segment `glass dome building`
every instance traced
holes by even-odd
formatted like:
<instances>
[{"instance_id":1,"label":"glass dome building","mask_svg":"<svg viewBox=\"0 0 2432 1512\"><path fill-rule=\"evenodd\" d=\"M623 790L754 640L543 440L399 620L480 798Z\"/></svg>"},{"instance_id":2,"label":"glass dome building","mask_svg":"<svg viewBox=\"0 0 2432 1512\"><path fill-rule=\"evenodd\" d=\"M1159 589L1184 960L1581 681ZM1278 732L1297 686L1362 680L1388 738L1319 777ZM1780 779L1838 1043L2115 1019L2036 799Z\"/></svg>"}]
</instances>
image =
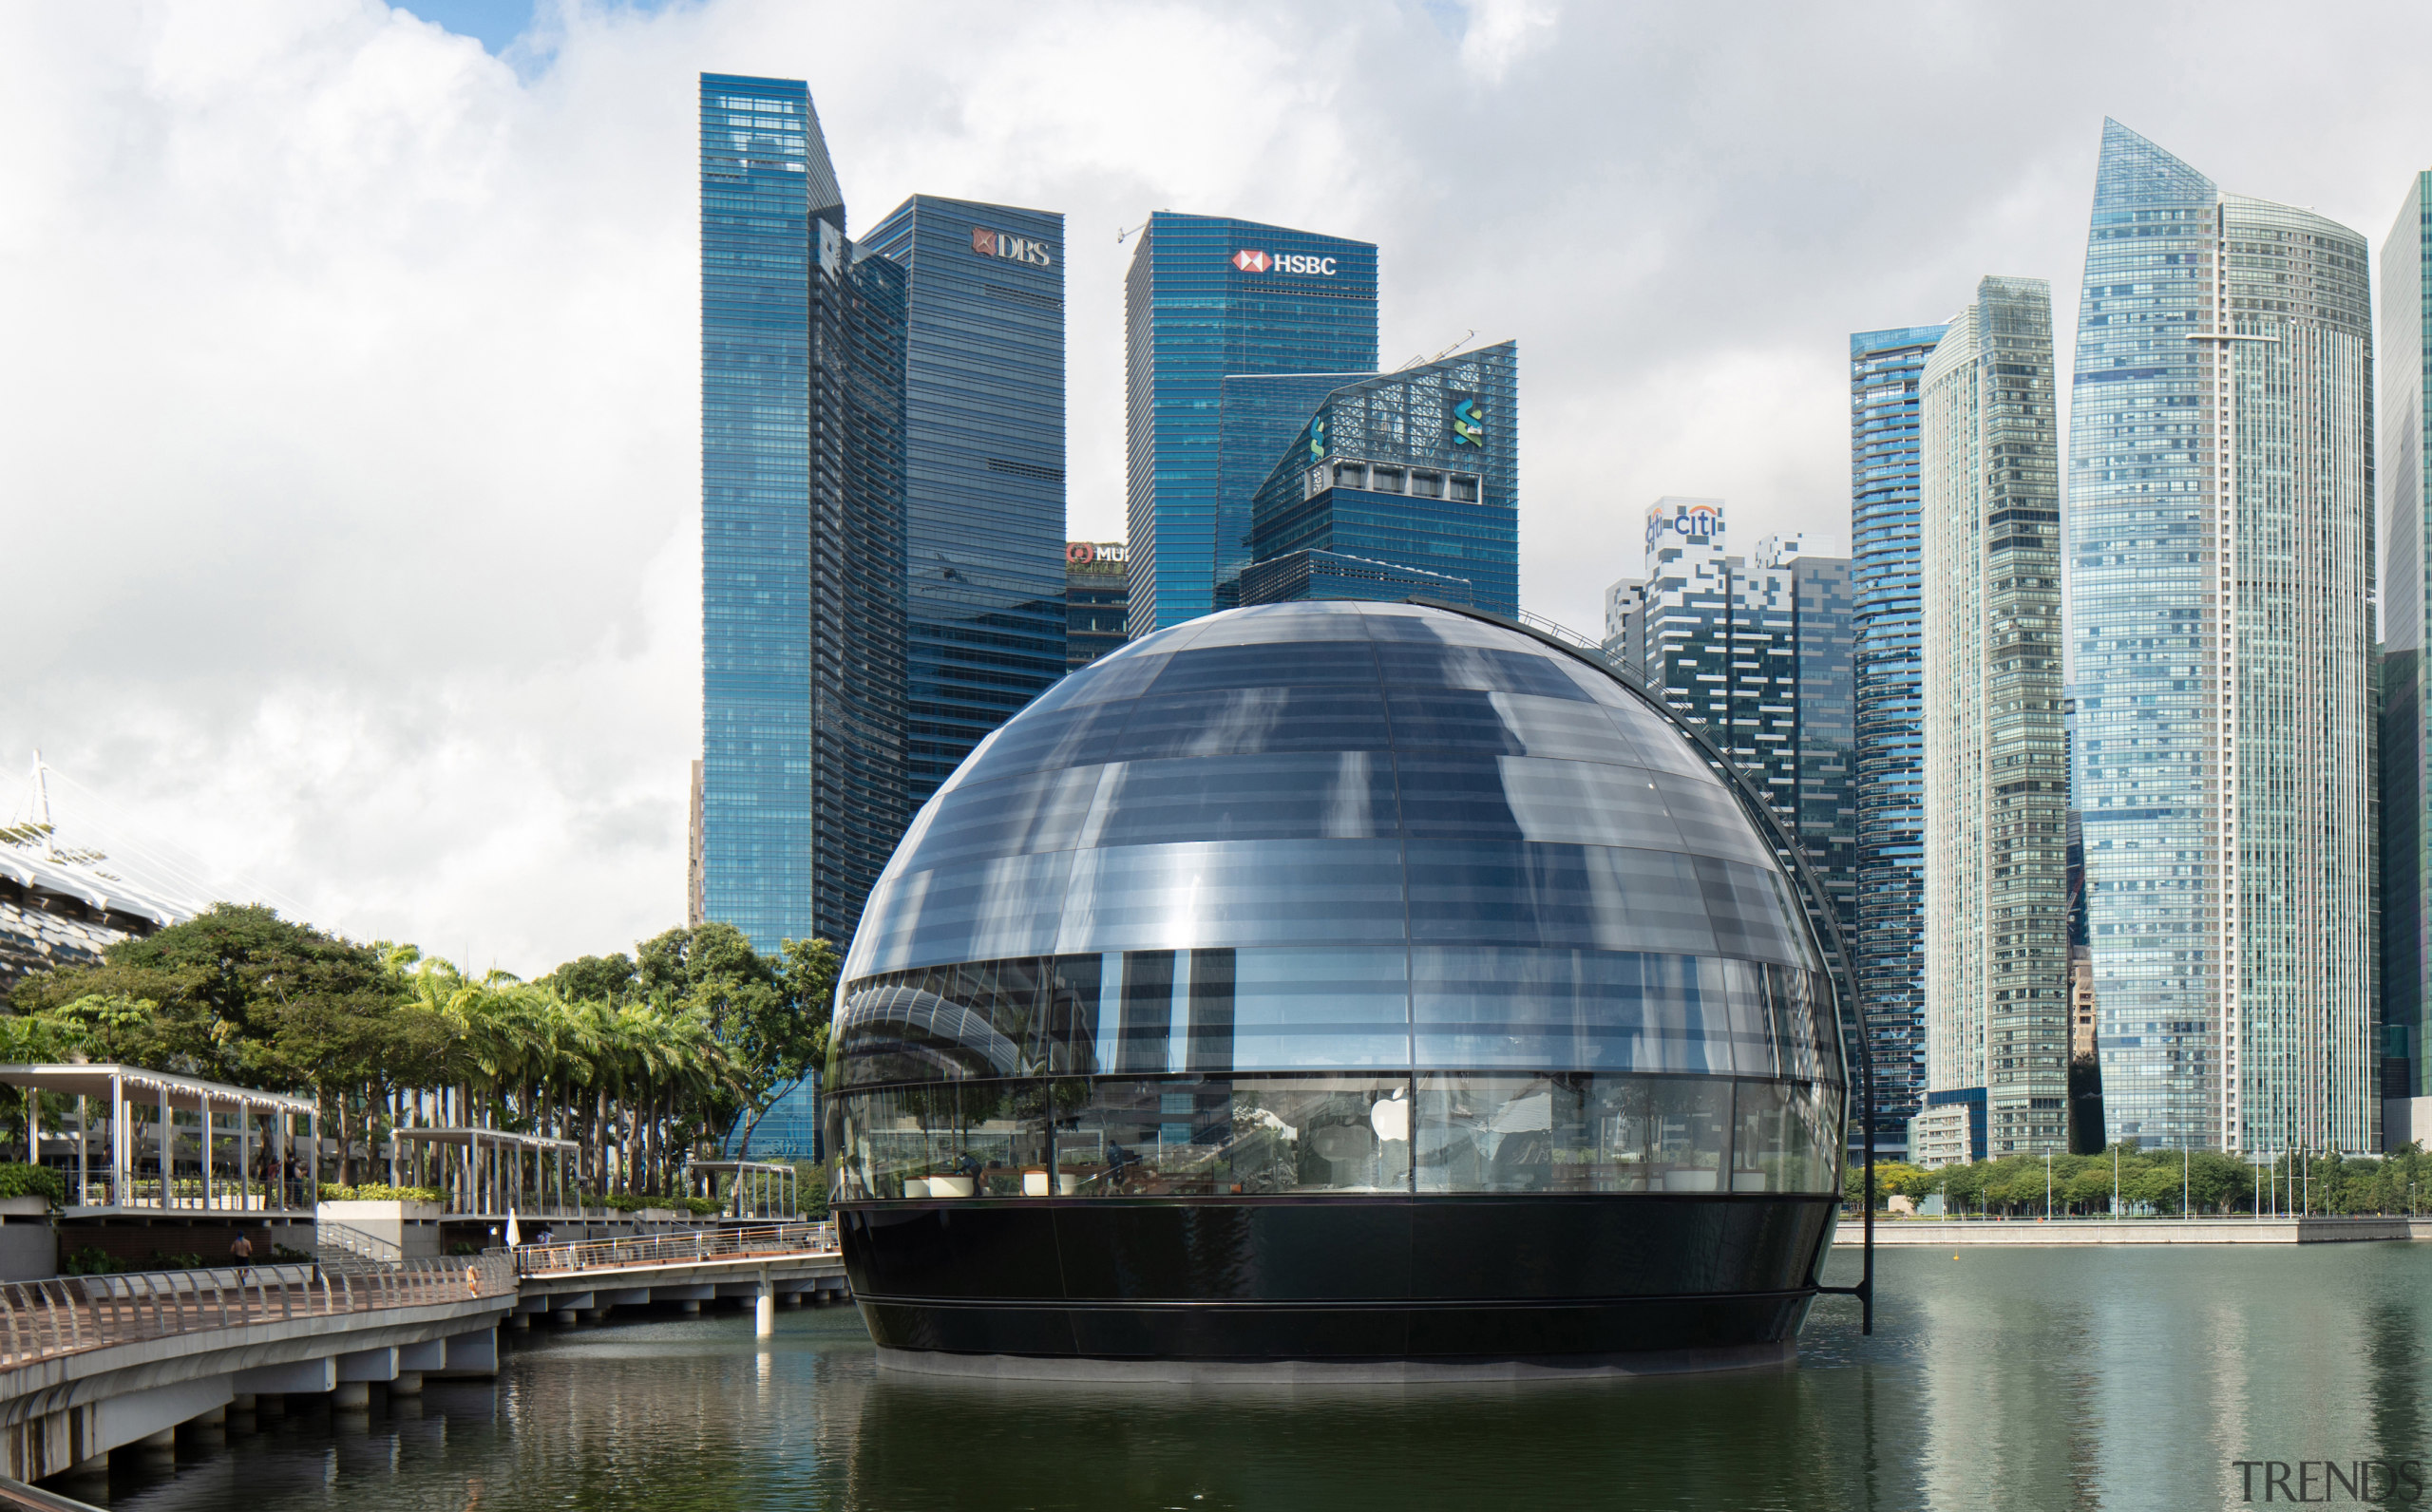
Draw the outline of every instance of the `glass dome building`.
<instances>
[{"instance_id":1,"label":"glass dome building","mask_svg":"<svg viewBox=\"0 0 2432 1512\"><path fill-rule=\"evenodd\" d=\"M1416 605L1319 601L1225 612L1149 636L1067 677L988 739L919 814L870 897L841 977L826 1086L841 1238L858 1303L889 1365L1019 1373L1074 1361L1315 1362L1492 1372L1538 1365L1689 1368L1785 1358L1813 1295L1838 1199L1844 1064L1825 951L1762 816L1663 709L1590 660L1489 617Z\"/></svg>"}]
</instances>

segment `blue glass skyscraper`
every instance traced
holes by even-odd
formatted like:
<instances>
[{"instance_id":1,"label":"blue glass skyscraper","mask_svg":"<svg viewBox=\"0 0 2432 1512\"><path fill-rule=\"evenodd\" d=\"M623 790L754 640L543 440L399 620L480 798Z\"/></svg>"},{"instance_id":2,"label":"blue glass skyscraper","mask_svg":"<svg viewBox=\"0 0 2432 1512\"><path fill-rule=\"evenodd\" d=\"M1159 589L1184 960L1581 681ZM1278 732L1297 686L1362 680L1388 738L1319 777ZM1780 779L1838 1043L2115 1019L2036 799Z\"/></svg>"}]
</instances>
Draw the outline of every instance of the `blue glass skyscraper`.
<instances>
[{"instance_id":1,"label":"blue glass skyscraper","mask_svg":"<svg viewBox=\"0 0 2432 1512\"><path fill-rule=\"evenodd\" d=\"M1327 396L1339 388L1374 375L1364 372L1228 375L1219 382L1219 434L1215 550L1217 593L1221 608L1238 603L1238 578L1250 561L1254 499L1283 451Z\"/></svg>"},{"instance_id":2,"label":"blue glass skyscraper","mask_svg":"<svg viewBox=\"0 0 2432 1512\"><path fill-rule=\"evenodd\" d=\"M2432 172L2416 174L2383 246L2378 475L2385 512L2381 540L2385 558L2382 633L2379 792L2383 1034L2381 1093L2385 1102L2432 1097L2432 1056L2425 1048L2426 1010L2432 997L2432 825L2425 822L2432 801L2432 745L2424 635L2432 600L2432 412L2425 405L2425 376L2432 368L2432 332L2423 316L2432 306ZM2432 1105L2414 1105L2386 1132L2390 1145L2432 1136L2417 1110L2432 1112Z\"/></svg>"},{"instance_id":3,"label":"blue glass skyscraper","mask_svg":"<svg viewBox=\"0 0 2432 1512\"><path fill-rule=\"evenodd\" d=\"M849 940L866 895L903 828L902 608L904 277L893 264L857 262L845 233L845 209L805 83L703 74L699 83L702 255L703 749L700 803L700 913L742 929L764 953L793 937Z\"/></svg>"},{"instance_id":4,"label":"blue glass skyscraper","mask_svg":"<svg viewBox=\"0 0 2432 1512\"><path fill-rule=\"evenodd\" d=\"M2068 496L2086 893L2105 1110L2114 1140L2242 1152L2374 1149L2379 1144L2373 1002L2371 333L2366 242L2355 232L2304 210L2220 193L2210 179L2130 129L2105 122L2093 203L2075 356Z\"/></svg>"},{"instance_id":5,"label":"blue glass skyscraper","mask_svg":"<svg viewBox=\"0 0 2432 1512\"><path fill-rule=\"evenodd\" d=\"M1061 214L924 196L905 200L862 239L860 252L898 263L907 275L905 631L908 798L917 809L988 734L1066 671L1064 248Z\"/></svg>"},{"instance_id":6,"label":"blue glass skyscraper","mask_svg":"<svg viewBox=\"0 0 2432 1512\"><path fill-rule=\"evenodd\" d=\"M1226 552L1218 517L1222 384L1226 375L1373 372L1378 365L1378 257L1373 244L1245 221L1159 211L1139 235L1126 280L1128 535L1130 628L1133 638L1210 612L1216 605L1220 557Z\"/></svg>"},{"instance_id":7,"label":"blue glass skyscraper","mask_svg":"<svg viewBox=\"0 0 2432 1512\"><path fill-rule=\"evenodd\" d=\"M1850 339L1852 494L1852 572L1855 619L1857 923L1851 954L1873 1055L1876 1106L1872 1125L1878 1149L1894 1156L1905 1150L1907 1121L1916 1114L1924 1067L1923 849L1924 800L1920 631L1919 375L1947 326L1926 325L1853 333Z\"/></svg>"}]
</instances>

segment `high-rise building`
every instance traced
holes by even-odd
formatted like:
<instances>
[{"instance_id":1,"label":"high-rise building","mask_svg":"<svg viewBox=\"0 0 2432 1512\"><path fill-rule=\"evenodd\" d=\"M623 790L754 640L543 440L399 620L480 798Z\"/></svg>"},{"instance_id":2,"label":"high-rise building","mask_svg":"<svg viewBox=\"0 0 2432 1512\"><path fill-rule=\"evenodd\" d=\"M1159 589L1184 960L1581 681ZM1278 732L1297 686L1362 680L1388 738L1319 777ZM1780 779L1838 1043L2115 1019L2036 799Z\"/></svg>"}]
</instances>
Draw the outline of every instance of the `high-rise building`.
<instances>
[{"instance_id":1,"label":"high-rise building","mask_svg":"<svg viewBox=\"0 0 2432 1512\"><path fill-rule=\"evenodd\" d=\"M1921 376L1921 558L1925 806L1926 1087L1911 1143L1924 1161L1947 1162L1964 1136L1968 1158L2068 1150L2067 755L2063 743L2058 444L2049 286L2042 280L1988 277L1936 348Z\"/></svg>"},{"instance_id":2,"label":"high-rise building","mask_svg":"<svg viewBox=\"0 0 2432 1512\"><path fill-rule=\"evenodd\" d=\"M1646 601L1646 584L1643 578L1633 576L1617 579L1606 592L1604 629L1601 647L1608 659L1617 659L1636 671L1644 661L1643 630Z\"/></svg>"},{"instance_id":3,"label":"high-rise building","mask_svg":"<svg viewBox=\"0 0 2432 1512\"><path fill-rule=\"evenodd\" d=\"M2112 1138L2153 1147L2365 1150L2377 1147L2379 1049L2373 1031L2372 544L2372 353L2366 243L2357 234L2311 212L2220 193L2206 176L2115 121L2104 123L2075 349L2069 475L2071 584L2089 923L2105 1109Z\"/></svg>"},{"instance_id":4,"label":"high-rise building","mask_svg":"<svg viewBox=\"0 0 2432 1512\"><path fill-rule=\"evenodd\" d=\"M2378 420L2378 478L2384 518L2379 539L2385 555L2381 616L2379 792L2383 1035L2380 1093L2385 1108L2385 1143L2402 1144L2432 1128L2432 1053L2426 1049L2427 1005L2432 1005L2432 825L2425 821L2432 799L2432 696L2427 696L2424 631L2432 616L2432 417L2426 410L2424 375L2432 347L2423 320L2432 296L2432 171L2415 176L2382 249L2382 353Z\"/></svg>"},{"instance_id":5,"label":"high-rise building","mask_svg":"<svg viewBox=\"0 0 2432 1512\"><path fill-rule=\"evenodd\" d=\"M703 74L699 83L702 298L703 738L700 810L700 911L737 926L764 952L789 938L849 939L867 893L906 822L902 713L904 276L893 264L855 257L833 169L804 82Z\"/></svg>"},{"instance_id":6,"label":"high-rise building","mask_svg":"<svg viewBox=\"0 0 2432 1512\"><path fill-rule=\"evenodd\" d=\"M1121 647L1127 640L1128 584L1123 542L1072 541L1066 547L1067 669L1076 670Z\"/></svg>"},{"instance_id":7,"label":"high-rise building","mask_svg":"<svg viewBox=\"0 0 2432 1512\"><path fill-rule=\"evenodd\" d=\"M905 401L906 780L910 803L917 809L985 736L1063 674L1066 662L1063 221L1060 214L922 195L903 201L864 238L861 251L900 264L907 280Z\"/></svg>"},{"instance_id":8,"label":"high-rise building","mask_svg":"<svg viewBox=\"0 0 2432 1512\"><path fill-rule=\"evenodd\" d=\"M1365 372L1226 375L1219 383L1215 582L1218 607L1234 607L1238 602L1239 579L1252 560L1253 500L1284 451L1326 397L1338 388L1375 376Z\"/></svg>"},{"instance_id":9,"label":"high-rise building","mask_svg":"<svg viewBox=\"0 0 2432 1512\"><path fill-rule=\"evenodd\" d=\"M1235 551L1249 520L1233 519L1230 542L1219 516L1223 380L1231 375L1368 373L1378 369L1377 248L1372 244L1241 220L1159 211L1138 235L1126 280L1128 516L1130 633L1136 638L1216 609L1220 561ZM1262 481L1276 459L1270 454L1255 470ZM1305 409L1285 427L1287 435L1306 418Z\"/></svg>"},{"instance_id":10,"label":"high-rise building","mask_svg":"<svg viewBox=\"0 0 2432 1512\"><path fill-rule=\"evenodd\" d=\"M1667 497L1647 513L1647 553L1639 624L1640 665L1647 688L1703 732L1760 786L1780 820L1796 834L1847 937L1855 919L1854 703L1852 664L1853 612L1848 559L1795 535L1760 539L1752 560L1727 553L1723 501Z\"/></svg>"},{"instance_id":11,"label":"high-rise building","mask_svg":"<svg viewBox=\"0 0 2432 1512\"><path fill-rule=\"evenodd\" d=\"M1879 1155L1905 1155L1908 1121L1918 1111L1924 1069L1923 840L1924 800L1919 579L1918 381L1927 359L1948 329L1942 324L1856 332L1850 339L1852 430L1852 570L1855 620L1857 927L1850 944L1857 992L1863 1004L1875 1081L1874 1139Z\"/></svg>"},{"instance_id":12,"label":"high-rise building","mask_svg":"<svg viewBox=\"0 0 2432 1512\"><path fill-rule=\"evenodd\" d=\"M1339 596L1396 600L1416 595L1514 615L1518 613L1517 344L1508 342L1345 385L1328 393L1287 439L1253 500L1250 563L1241 574L1237 597L1244 604Z\"/></svg>"}]
</instances>

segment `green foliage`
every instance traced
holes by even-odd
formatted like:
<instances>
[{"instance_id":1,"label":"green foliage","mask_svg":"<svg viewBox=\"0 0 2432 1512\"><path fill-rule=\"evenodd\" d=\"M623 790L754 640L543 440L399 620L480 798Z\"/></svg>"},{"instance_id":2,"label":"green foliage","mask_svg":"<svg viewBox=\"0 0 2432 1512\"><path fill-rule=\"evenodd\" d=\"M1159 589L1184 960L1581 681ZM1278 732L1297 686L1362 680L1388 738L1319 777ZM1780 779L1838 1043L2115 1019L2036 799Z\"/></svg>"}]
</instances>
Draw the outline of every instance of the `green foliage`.
<instances>
[{"instance_id":1,"label":"green foliage","mask_svg":"<svg viewBox=\"0 0 2432 1512\"><path fill-rule=\"evenodd\" d=\"M53 1206L63 1205L66 1199L65 1183L59 1173L49 1168L15 1162L0 1162L0 1199L38 1195L47 1198Z\"/></svg>"},{"instance_id":2,"label":"green foliage","mask_svg":"<svg viewBox=\"0 0 2432 1512\"><path fill-rule=\"evenodd\" d=\"M323 1181L319 1188L320 1200L326 1201L360 1200L365 1201L441 1202L446 1195L441 1189L377 1182L344 1185Z\"/></svg>"},{"instance_id":3,"label":"green foliage","mask_svg":"<svg viewBox=\"0 0 2432 1512\"><path fill-rule=\"evenodd\" d=\"M68 1276L95 1276L120 1273L125 1269L124 1262L111 1257L98 1246L90 1246L64 1257L62 1262L62 1274Z\"/></svg>"},{"instance_id":4,"label":"green foliage","mask_svg":"<svg viewBox=\"0 0 2432 1512\"><path fill-rule=\"evenodd\" d=\"M2387 1156L2284 1155L2259 1167L2242 1158L2217 1151L2146 1150L2125 1143L2094 1155L2055 1155L2049 1162L2049 1204L2053 1217L2104 1215L2113 1211L2115 1183L2121 1210L2164 1216L2252 1213L2260 1200L2263 1211L2324 1215L2404 1213L2432 1205L2432 1160L2418 1145ZM1930 1169L1879 1164L1878 1197L1942 1195L1950 1214L2041 1218L2047 1208L2046 1161L2037 1154ZM1852 1181L1848 1200L1857 1200Z\"/></svg>"},{"instance_id":5,"label":"green foliage","mask_svg":"<svg viewBox=\"0 0 2432 1512\"><path fill-rule=\"evenodd\" d=\"M636 1213L646 1210L672 1210L700 1216L713 1216L725 1211L725 1204L715 1200L674 1195L644 1193L617 1193L604 1196L586 1192L580 1195L580 1202L586 1207L603 1207L611 1211Z\"/></svg>"}]
</instances>

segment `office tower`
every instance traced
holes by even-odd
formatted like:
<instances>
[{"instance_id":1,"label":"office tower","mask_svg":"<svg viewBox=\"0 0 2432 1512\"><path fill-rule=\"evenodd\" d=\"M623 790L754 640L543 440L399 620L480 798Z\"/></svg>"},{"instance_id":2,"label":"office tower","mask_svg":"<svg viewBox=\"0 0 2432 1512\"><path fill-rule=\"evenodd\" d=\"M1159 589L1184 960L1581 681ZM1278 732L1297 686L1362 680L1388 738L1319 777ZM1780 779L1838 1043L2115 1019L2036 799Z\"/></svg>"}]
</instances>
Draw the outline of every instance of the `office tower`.
<instances>
[{"instance_id":1,"label":"office tower","mask_svg":"<svg viewBox=\"0 0 2432 1512\"><path fill-rule=\"evenodd\" d=\"M1066 547L1066 595L1067 612L1066 668L1076 671L1126 643L1128 586L1123 542L1072 541Z\"/></svg>"},{"instance_id":2,"label":"office tower","mask_svg":"<svg viewBox=\"0 0 2432 1512\"><path fill-rule=\"evenodd\" d=\"M1608 659L1616 659L1634 671L1644 661L1643 632L1646 600L1646 584L1643 578L1633 576L1619 579L1606 588L1602 648Z\"/></svg>"},{"instance_id":3,"label":"office tower","mask_svg":"<svg viewBox=\"0 0 2432 1512\"><path fill-rule=\"evenodd\" d=\"M1215 561L1215 600L1219 608L1237 606L1241 574L1251 562L1254 498L1279 459L1327 396L1340 387L1375 376L1369 372L1230 374L1218 384L1218 444Z\"/></svg>"},{"instance_id":4,"label":"office tower","mask_svg":"<svg viewBox=\"0 0 2432 1512\"><path fill-rule=\"evenodd\" d=\"M2377 1140L2370 694L2372 357L2365 241L2314 213L2220 193L2205 176L2117 123L2105 122L2082 287L2070 426L2071 587L2089 918L2105 1106L2112 1138L2156 1147L2370 1150Z\"/></svg>"},{"instance_id":5,"label":"office tower","mask_svg":"<svg viewBox=\"0 0 2432 1512\"><path fill-rule=\"evenodd\" d=\"M701 912L737 926L764 952L796 936L849 939L866 894L903 829L902 603L904 288L893 264L854 259L838 184L804 83L703 74L699 83L702 294L703 660Z\"/></svg>"},{"instance_id":6,"label":"office tower","mask_svg":"<svg viewBox=\"0 0 2432 1512\"><path fill-rule=\"evenodd\" d=\"M1796 834L1832 905L1845 940L1855 919L1854 704L1852 661L1854 618L1848 560L1796 535L1760 539L1752 560L1726 552L1723 501L1666 497L1649 510L1640 639L1645 686L1723 750L1764 791L1775 813Z\"/></svg>"},{"instance_id":7,"label":"office tower","mask_svg":"<svg viewBox=\"0 0 2432 1512\"><path fill-rule=\"evenodd\" d=\"M1281 450L1253 501L1250 561L1240 576L1238 599L1243 605L1334 596L1392 600L1419 596L1517 615L1517 344L1508 342L1343 386L1327 394Z\"/></svg>"},{"instance_id":8,"label":"office tower","mask_svg":"<svg viewBox=\"0 0 2432 1512\"><path fill-rule=\"evenodd\" d=\"M1908 1121L1917 1112L1924 1071L1923 846L1924 803L1919 582L1918 381L1927 359L1948 328L1938 324L1857 332L1850 337L1852 431L1852 569L1855 613L1858 919L1851 948L1856 989L1865 1010L1875 1079L1874 1138L1879 1154L1905 1155Z\"/></svg>"},{"instance_id":9,"label":"office tower","mask_svg":"<svg viewBox=\"0 0 2432 1512\"><path fill-rule=\"evenodd\" d=\"M1986 277L1930 356L1921 377L1921 579L1925 801L1926 1088L1911 1142L1923 1161L1946 1163L1964 1136L1969 1159L2068 1149L2067 758L2063 743L2057 425L2049 287L2043 280Z\"/></svg>"},{"instance_id":10,"label":"office tower","mask_svg":"<svg viewBox=\"0 0 2432 1512\"><path fill-rule=\"evenodd\" d=\"M2384 1136L2390 1146L2432 1137L2432 1106L2414 1106L2411 1100L2432 1096L2432 1056L2425 1051L2426 1010L2432 974L2432 849L2425 810L2432 802L2432 740L2427 740L2424 631L2432 612L2432 489L2425 471L2431 462L2423 370L2432 358L2432 339L2423 324L2432 286L2432 172L2415 176L2383 247L2378 479L2384 514L2380 540L2386 555L2381 618L2379 791L2383 1034L2380 1096L2390 1105Z\"/></svg>"},{"instance_id":11,"label":"office tower","mask_svg":"<svg viewBox=\"0 0 2432 1512\"><path fill-rule=\"evenodd\" d=\"M1065 414L1062 215L922 195L902 202L864 238L862 252L901 265L908 281L905 392L906 775L909 803L917 810L982 738L1064 674Z\"/></svg>"},{"instance_id":12,"label":"office tower","mask_svg":"<svg viewBox=\"0 0 2432 1512\"><path fill-rule=\"evenodd\" d=\"M1127 493L1130 632L1134 638L1212 611L1216 601L1222 532L1218 517L1222 384L1227 375L1374 373L1377 362L1377 249L1371 244L1240 220L1159 211L1139 233L1126 277ZM1258 471L1262 480L1276 459L1270 455Z\"/></svg>"}]
</instances>

